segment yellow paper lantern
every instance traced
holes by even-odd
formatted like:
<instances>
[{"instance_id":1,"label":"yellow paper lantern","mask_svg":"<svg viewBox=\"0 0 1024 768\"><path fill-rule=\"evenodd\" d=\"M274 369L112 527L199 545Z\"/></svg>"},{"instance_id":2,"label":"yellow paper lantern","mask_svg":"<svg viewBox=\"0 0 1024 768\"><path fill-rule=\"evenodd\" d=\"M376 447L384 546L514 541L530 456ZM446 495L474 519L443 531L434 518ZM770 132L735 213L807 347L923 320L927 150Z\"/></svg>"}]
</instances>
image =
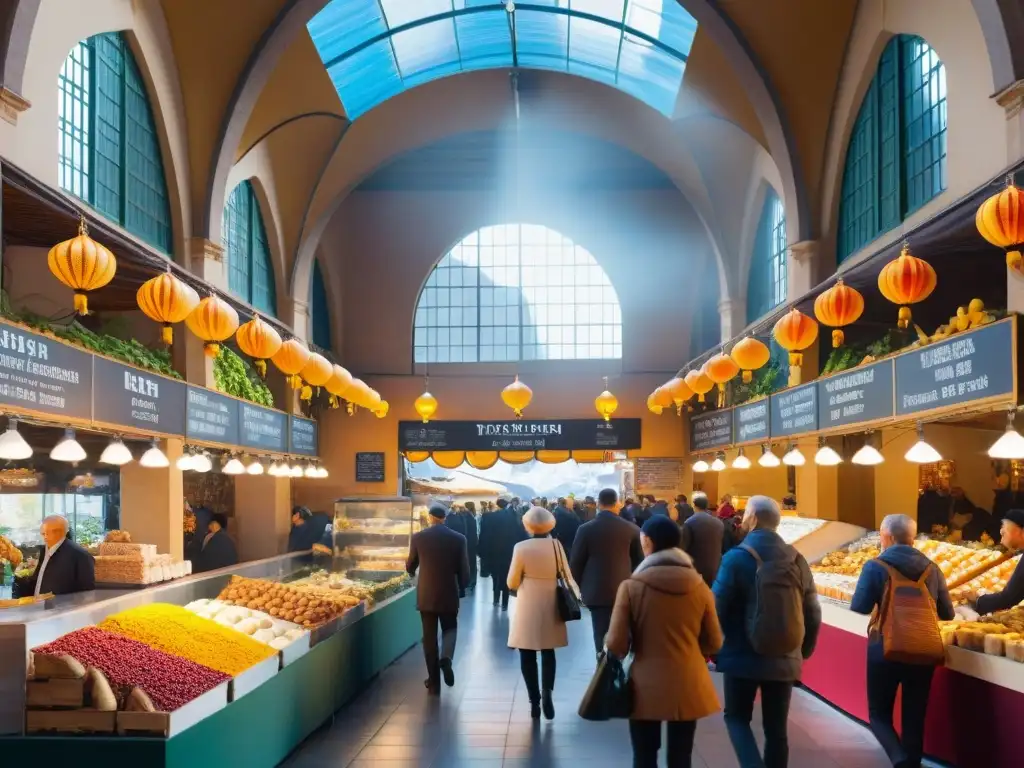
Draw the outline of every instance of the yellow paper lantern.
<instances>
[{"instance_id":1,"label":"yellow paper lantern","mask_svg":"<svg viewBox=\"0 0 1024 768\"><path fill-rule=\"evenodd\" d=\"M752 372L762 367L770 361L770 350L764 343L753 337L746 337L738 342L731 351L732 358L742 371L742 381L749 384L752 379Z\"/></svg>"},{"instance_id":2,"label":"yellow paper lantern","mask_svg":"<svg viewBox=\"0 0 1024 768\"><path fill-rule=\"evenodd\" d=\"M282 339L276 330L258 316L254 316L251 320L241 325L236 332L236 341L241 351L253 359L256 369L261 377L266 377L266 360L271 358L278 352L282 345Z\"/></svg>"},{"instance_id":3,"label":"yellow paper lantern","mask_svg":"<svg viewBox=\"0 0 1024 768\"><path fill-rule=\"evenodd\" d=\"M445 469L456 469L464 463L465 459L465 451L434 451L430 456L436 464Z\"/></svg>"},{"instance_id":4,"label":"yellow paper lantern","mask_svg":"<svg viewBox=\"0 0 1024 768\"><path fill-rule=\"evenodd\" d=\"M983 201L976 214L976 226L980 234L990 243L1005 250L1007 266L1019 274L1022 270L1022 260L1021 247L1024 243L1024 191L1014 185L1011 176L1007 178L1007 188Z\"/></svg>"},{"instance_id":5,"label":"yellow paper lantern","mask_svg":"<svg viewBox=\"0 0 1024 768\"><path fill-rule=\"evenodd\" d=\"M536 460L542 463L549 464L558 464L567 461L571 458L571 452L568 450L537 450L535 456Z\"/></svg>"},{"instance_id":6,"label":"yellow paper lantern","mask_svg":"<svg viewBox=\"0 0 1024 768\"><path fill-rule=\"evenodd\" d=\"M928 297L936 287L937 277L934 269L927 262L912 255L909 251L909 246L905 244L898 257L884 266L878 276L878 288L886 299L895 304L900 305L898 313L898 328L908 328L912 317L909 305L920 302Z\"/></svg>"},{"instance_id":7,"label":"yellow paper lantern","mask_svg":"<svg viewBox=\"0 0 1024 768\"><path fill-rule=\"evenodd\" d=\"M414 402L414 408L424 423L428 423L438 409L439 404L436 398L428 391L424 391Z\"/></svg>"},{"instance_id":8,"label":"yellow paper lantern","mask_svg":"<svg viewBox=\"0 0 1024 768\"><path fill-rule=\"evenodd\" d=\"M836 328L832 332L832 340L833 348L838 348L845 342L845 336L842 328L855 322L859 319L864 310L864 298L857 290L846 285L841 278L837 283L821 294L814 301L814 313L819 322L829 327Z\"/></svg>"},{"instance_id":9,"label":"yellow paper lantern","mask_svg":"<svg viewBox=\"0 0 1024 768\"><path fill-rule=\"evenodd\" d=\"M292 389L299 389L302 383L299 374L303 369L308 361L311 353L305 344L294 338L284 342L279 349L271 358L274 364L286 377L288 382Z\"/></svg>"},{"instance_id":10,"label":"yellow paper lantern","mask_svg":"<svg viewBox=\"0 0 1024 768\"><path fill-rule=\"evenodd\" d=\"M677 415L681 415L684 403L695 394L686 383L684 379L677 376L672 379L660 388L667 391L676 407Z\"/></svg>"},{"instance_id":11,"label":"yellow paper lantern","mask_svg":"<svg viewBox=\"0 0 1024 768\"><path fill-rule=\"evenodd\" d=\"M667 408L672 406L674 402L672 392L668 389L666 385L662 385L655 390L652 396L655 404L662 408Z\"/></svg>"},{"instance_id":12,"label":"yellow paper lantern","mask_svg":"<svg viewBox=\"0 0 1024 768\"><path fill-rule=\"evenodd\" d=\"M714 382L701 370L691 370L685 375L684 380L687 385L694 392L698 395L698 402L705 403L705 396L714 386Z\"/></svg>"},{"instance_id":13,"label":"yellow paper lantern","mask_svg":"<svg viewBox=\"0 0 1024 768\"><path fill-rule=\"evenodd\" d=\"M651 393L647 399L647 406L650 411L656 415L661 415L663 411L663 407L656 402L655 397L655 393Z\"/></svg>"},{"instance_id":14,"label":"yellow paper lantern","mask_svg":"<svg viewBox=\"0 0 1024 768\"><path fill-rule=\"evenodd\" d=\"M373 403L370 388L362 379L355 378L346 395L350 405L349 412L353 413L355 409L351 406L356 406L366 408L370 408Z\"/></svg>"},{"instance_id":15,"label":"yellow paper lantern","mask_svg":"<svg viewBox=\"0 0 1024 768\"><path fill-rule=\"evenodd\" d=\"M502 461L509 464L517 465L526 463L534 459L535 455L533 451L501 451L499 455Z\"/></svg>"},{"instance_id":16,"label":"yellow paper lantern","mask_svg":"<svg viewBox=\"0 0 1024 768\"><path fill-rule=\"evenodd\" d=\"M385 400L381 400L379 406L374 410L374 414L377 418L382 419L388 415L389 411L389 403Z\"/></svg>"},{"instance_id":17,"label":"yellow paper lantern","mask_svg":"<svg viewBox=\"0 0 1024 768\"><path fill-rule=\"evenodd\" d=\"M330 395L329 401L332 408L338 408L338 398L343 397L353 381L351 374L342 366L335 364L332 369L332 376L325 385L325 387Z\"/></svg>"},{"instance_id":18,"label":"yellow paper lantern","mask_svg":"<svg viewBox=\"0 0 1024 768\"><path fill-rule=\"evenodd\" d=\"M78 314L88 315L87 292L99 289L108 284L113 278L116 272L116 259L109 249L90 238L85 220L81 218L79 228L79 233L76 237L62 242L51 248L48 254L48 266L51 272L66 286L74 291L74 309Z\"/></svg>"},{"instance_id":19,"label":"yellow paper lantern","mask_svg":"<svg viewBox=\"0 0 1024 768\"><path fill-rule=\"evenodd\" d=\"M608 389L608 380L606 376L604 379L605 389L595 398L594 405L599 415L606 421L610 421L612 416L618 408L618 399Z\"/></svg>"},{"instance_id":20,"label":"yellow paper lantern","mask_svg":"<svg viewBox=\"0 0 1024 768\"><path fill-rule=\"evenodd\" d=\"M300 398L307 401L311 400L314 386L318 389L327 384L334 372L332 363L316 352L311 352L306 363L300 372L300 376L306 383L301 390Z\"/></svg>"},{"instance_id":21,"label":"yellow paper lantern","mask_svg":"<svg viewBox=\"0 0 1024 768\"><path fill-rule=\"evenodd\" d=\"M407 460L412 463L420 463L430 458L430 453L427 451L407 451L403 454Z\"/></svg>"},{"instance_id":22,"label":"yellow paper lantern","mask_svg":"<svg viewBox=\"0 0 1024 768\"><path fill-rule=\"evenodd\" d=\"M802 351L815 342L818 336L818 323L794 307L775 323L772 333L775 339L789 354L789 386L795 386L801 383L801 366L803 362Z\"/></svg>"},{"instance_id":23,"label":"yellow paper lantern","mask_svg":"<svg viewBox=\"0 0 1024 768\"><path fill-rule=\"evenodd\" d=\"M497 451L466 451L466 462L475 469L484 470L491 468L497 463L499 457Z\"/></svg>"},{"instance_id":24,"label":"yellow paper lantern","mask_svg":"<svg viewBox=\"0 0 1024 768\"><path fill-rule=\"evenodd\" d=\"M517 374L514 381L503 389L501 396L504 403L513 410L517 419L522 417L522 411L528 406L532 399L532 390L524 383L520 381Z\"/></svg>"},{"instance_id":25,"label":"yellow paper lantern","mask_svg":"<svg viewBox=\"0 0 1024 768\"><path fill-rule=\"evenodd\" d=\"M702 369L705 375L712 381L718 385L718 406L723 407L725 398L725 385L739 373L739 367L731 357L723 352L712 357L706 361Z\"/></svg>"},{"instance_id":26,"label":"yellow paper lantern","mask_svg":"<svg viewBox=\"0 0 1024 768\"><path fill-rule=\"evenodd\" d=\"M239 326L239 319L236 311L225 301L215 295L211 295L202 299L193 311L186 319L186 324L192 333L204 341L204 349L207 356L216 357L219 351L219 344L233 335Z\"/></svg>"},{"instance_id":27,"label":"yellow paper lantern","mask_svg":"<svg viewBox=\"0 0 1024 768\"><path fill-rule=\"evenodd\" d=\"M169 345L173 343L173 333L172 324L184 321L198 305L199 297L195 290L168 271L145 282L137 291L137 303L140 309L146 316L162 325L162 341Z\"/></svg>"}]
</instances>

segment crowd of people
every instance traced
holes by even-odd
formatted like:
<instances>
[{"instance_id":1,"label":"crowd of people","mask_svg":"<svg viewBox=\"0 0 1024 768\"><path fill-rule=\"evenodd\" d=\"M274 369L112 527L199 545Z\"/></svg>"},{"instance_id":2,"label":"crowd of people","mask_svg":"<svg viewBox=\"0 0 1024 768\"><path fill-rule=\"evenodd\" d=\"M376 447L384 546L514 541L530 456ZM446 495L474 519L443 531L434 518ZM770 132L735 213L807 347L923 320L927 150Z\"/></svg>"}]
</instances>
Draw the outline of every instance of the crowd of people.
<instances>
[{"instance_id":1,"label":"crowd of people","mask_svg":"<svg viewBox=\"0 0 1024 768\"><path fill-rule=\"evenodd\" d=\"M567 619L558 609L560 590L569 589L588 609L597 656L630 657L629 676L632 700L629 727L636 768L657 766L664 723L667 766L690 766L698 720L723 710L710 672L722 673L725 724L740 766L782 768L788 764L788 717L794 685L800 680L803 662L813 654L822 618L808 561L777 533L783 515L778 502L765 496L751 496L741 515L727 495L714 510L705 494L677 497L673 505L647 497L620 504L616 490L606 488L594 499L559 498L555 503L504 498L478 521L472 504L456 511L435 503L429 510L430 526L413 537L407 570L419 574L417 601L423 619L428 691L438 695L442 678L451 687L459 600L475 581L470 560L479 559L480 576L492 578L494 605L505 611L513 594L517 601L509 624L508 647L518 650L532 718L555 718L552 692L556 683L556 649L568 647ZM925 716L932 674L943 654L936 621L954 616L942 572L913 545L917 523L905 515L889 515L881 524L882 555L864 567L851 608L870 616L867 686L871 729L895 767L916 768L922 761ZM1009 546L1024 546L1024 511L1010 510L1003 524L1003 541ZM751 726L759 693L764 741L760 748ZM898 689L902 689L901 736L892 723ZM902 621L892 619L898 607Z\"/></svg>"}]
</instances>

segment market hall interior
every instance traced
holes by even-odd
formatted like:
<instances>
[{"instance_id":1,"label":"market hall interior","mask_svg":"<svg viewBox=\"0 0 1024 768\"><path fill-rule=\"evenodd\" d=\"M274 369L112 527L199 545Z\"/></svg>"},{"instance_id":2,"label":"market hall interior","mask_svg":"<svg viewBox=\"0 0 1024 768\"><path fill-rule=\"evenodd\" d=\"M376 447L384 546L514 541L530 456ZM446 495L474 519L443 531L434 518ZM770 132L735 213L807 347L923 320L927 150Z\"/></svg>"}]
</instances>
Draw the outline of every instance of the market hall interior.
<instances>
[{"instance_id":1,"label":"market hall interior","mask_svg":"<svg viewBox=\"0 0 1024 768\"><path fill-rule=\"evenodd\" d=\"M1024 14L1017 0L779 0L80 0L3 0L0 10L0 406L7 430L0 438L0 600L0 651L33 649L98 624L112 633L120 613L207 601L240 589L272 625L280 669L254 649L250 666L197 657L224 679L163 720L98 715L58 706L32 714L28 661L0 673L0 740L32 754L60 728L100 730L77 743L101 756L131 746L153 764L170 764L189 741L259 716L259 704L336 674L297 717L250 741L252 765L277 763L418 639L418 619L402 569L340 566L359 549L377 566L422 523L417 493L453 501L452 482L502 483L519 466L611 467L624 493L777 498L816 573L827 625L804 684L839 710L866 722L862 656L867 626L846 609L861 563L822 559L860 541L871 554L884 516L897 511L919 519L951 587L1005 585L1015 560L998 546L1000 512L1019 504L1024 448L992 445L1013 431L1019 396L1018 314L1024 307L1016 185L1024 185ZM1013 752L1010 713L1024 712L1024 684L1010 640L988 641L1023 629L1012 615L952 642L933 692L926 753L955 765L999 765ZM41 523L62 516L71 540L96 556L98 589L53 596L28 588L48 554ZM308 612L282 612L288 589L263 582L307 580L293 589L337 587L342 569L387 576ZM547 424L526 440L485 440L476 425ZM971 729L996 734L980 757L967 757ZM295 506L312 511L310 527L296 537ZM118 745L118 731L164 735ZM955 700L980 702L965 714Z\"/></svg>"}]
</instances>

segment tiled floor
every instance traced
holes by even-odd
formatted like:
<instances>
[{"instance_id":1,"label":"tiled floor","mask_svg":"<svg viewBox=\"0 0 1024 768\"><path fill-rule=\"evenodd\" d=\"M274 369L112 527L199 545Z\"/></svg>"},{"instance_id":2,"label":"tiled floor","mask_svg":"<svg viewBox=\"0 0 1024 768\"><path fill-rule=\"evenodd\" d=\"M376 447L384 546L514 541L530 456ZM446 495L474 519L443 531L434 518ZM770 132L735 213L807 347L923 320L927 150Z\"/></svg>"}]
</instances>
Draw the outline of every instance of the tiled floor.
<instances>
[{"instance_id":1,"label":"tiled floor","mask_svg":"<svg viewBox=\"0 0 1024 768\"><path fill-rule=\"evenodd\" d=\"M575 712L594 668L589 616L571 625L569 648L557 650L556 718L552 721L532 722L518 666L518 653L507 647L508 616L491 607L489 581L481 580L481 589L463 601L455 663L456 687L443 689L440 699L428 697L423 686L424 673L421 649L414 649L385 671L369 689L336 716L335 722L310 737L284 764L288 768L542 768L553 766L586 766L594 768L628 768L632 759L626 722L592 723L580 719ZM796 692L790 718L791 768L886 768L889 764L868 731L808 694ZM732 768L737 767L721 714L699 722L693 768Z\"/></svg>"}]
</instances>

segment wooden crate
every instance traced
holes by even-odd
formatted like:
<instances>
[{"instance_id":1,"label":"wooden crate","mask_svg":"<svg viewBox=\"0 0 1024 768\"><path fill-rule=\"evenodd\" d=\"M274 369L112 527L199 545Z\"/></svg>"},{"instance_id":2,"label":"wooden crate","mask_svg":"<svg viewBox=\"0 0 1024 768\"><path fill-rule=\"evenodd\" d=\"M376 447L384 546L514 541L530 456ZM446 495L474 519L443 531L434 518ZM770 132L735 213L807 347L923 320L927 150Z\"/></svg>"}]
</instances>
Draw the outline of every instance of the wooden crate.
<instances>
[{"instance_id":1,"label":"wooden crate","mask_svg":"<svg viewBox=\"0 0 1024 768\"><path fill-rule=\"evenodd\" d=\"M170 736L171 720L171 714L166 712L120 711L116 713L116 722L117 732L122 735L145 735L166 737Z\"/></svg>"},{"instance_id":2,"label":"wooden crate","mask_svg":"<svg viewBox=\"0 0 1024 768\"><path fill-rule=\"evenodd\" d=\"M86 709L75 710L26 710L26 732L32 734L45 732L106 734L115 732L117 712Z\"/></svg>"},{"instance_id":3,"label":"wooden crate","mask_svg":"<svg viewBox=\"0 0 1024 768\"><path fill-rule=\"evenodd\" d=\"M34 680L27 682L27 706L31 708L80 708L84 706L85 679L65 678L54 678L46 681Z\"/></svg>"}]
</instances>

